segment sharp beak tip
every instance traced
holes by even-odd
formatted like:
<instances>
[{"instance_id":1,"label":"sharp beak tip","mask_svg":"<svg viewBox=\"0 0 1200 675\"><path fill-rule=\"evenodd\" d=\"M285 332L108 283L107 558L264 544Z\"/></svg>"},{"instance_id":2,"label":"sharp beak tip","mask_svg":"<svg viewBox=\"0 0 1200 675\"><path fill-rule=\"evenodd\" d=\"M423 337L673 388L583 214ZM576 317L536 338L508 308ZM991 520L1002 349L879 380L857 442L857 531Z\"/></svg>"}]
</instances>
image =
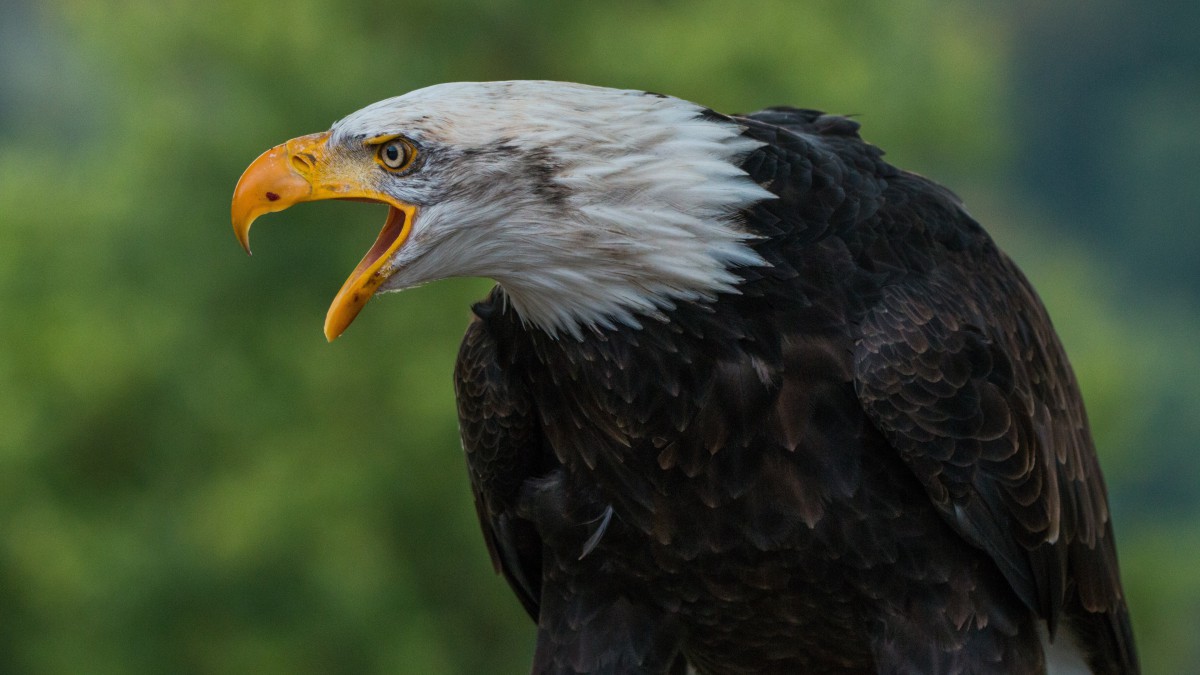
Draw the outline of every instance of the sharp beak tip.
<instances>
[{"instance_id":1,"label":"sharp beak tip","mask_svg":"<svg viewBox=\"0 0 1200 675\"><path fill-rule=\"evenodd\" d=\"M242 188L243 179L239 183L232 202L231 224L233 232L240 246L247 254L251 254L249 239L250 227L260 214L255 212L262 209L260 207L256 209L253 201Z\"/></svg>"},{"instance_id":2,"label":"sharp beak tip","mask_svg":"<svg viewBox=\"0 0 1200 675\"><path fill-rule=\"evenodd\" d=\"M233 220L233 229L235 237L238 243L247 255L252 255L249 239L249 227L245 225L235 216Z\"/></svg>"},{"instance_id":3,"label":"sharp beak tip","mask_svg":"<svg viewBox=\"0 0 1200 675\"><path fill-rule=\"evenodd\" d=\"M247 237L244 237L239 234L237 236L238 243L248 256L253 256L252 251Z\"/></svg>"}]
</instances>

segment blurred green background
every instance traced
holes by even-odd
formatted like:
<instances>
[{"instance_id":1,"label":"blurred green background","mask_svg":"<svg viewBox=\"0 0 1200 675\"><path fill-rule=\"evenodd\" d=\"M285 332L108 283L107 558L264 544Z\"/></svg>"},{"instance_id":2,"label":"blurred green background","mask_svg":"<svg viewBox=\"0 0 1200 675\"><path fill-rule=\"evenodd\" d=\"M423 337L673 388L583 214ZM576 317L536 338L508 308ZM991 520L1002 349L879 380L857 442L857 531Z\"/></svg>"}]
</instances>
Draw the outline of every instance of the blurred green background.
<instances>
[{"instance_id":1,"label":"blurred green background","mask_svg":"<svg viewBox=\"0 0 1200 675\"><path fill-rule=\"evenodd\" d=\"M313 204L259 222L253 260L241 253L229 229L228 202L239 173L259 152L288 138L318 130L367 103L440 81L542 77L662 91L734 113L783 102L859 115L867 138L887 149L893 162L953 186L1042 292L1077 368L1108 479L1128 594L1146 673L1200 672L1200 310L1200 122L1200 4L1182 2L921 0L900 2L670 1L440 0L211 0L3 0L0 17L0 673L516 673L527 670L534 630L491 567L476 526L454 420L451 369L470 303L490 285L480 280L451 281L375 300L340 341L327 346L320 329L327 304L383 222L382 206Z\"/></svg>"}]
</instances>

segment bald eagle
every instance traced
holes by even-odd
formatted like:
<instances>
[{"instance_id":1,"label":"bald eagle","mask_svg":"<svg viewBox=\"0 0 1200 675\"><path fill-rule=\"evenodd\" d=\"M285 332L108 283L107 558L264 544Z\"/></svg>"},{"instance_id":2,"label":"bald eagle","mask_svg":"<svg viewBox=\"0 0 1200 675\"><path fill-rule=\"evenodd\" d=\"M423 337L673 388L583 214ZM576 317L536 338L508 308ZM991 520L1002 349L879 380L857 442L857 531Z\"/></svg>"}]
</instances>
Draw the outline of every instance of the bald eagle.
<instances>
[{"instance_id":1,"label":"bald eagle","mask_svg":"<svg viewBox=\"0 0 1200 675\"><path fill-rule=\"evenodd\" d=\"M1137 673L1138 669L1103 482L1076 380L1041 302L1030 285L949 190L886 163L851 119L786 106L733 116L665 95L552 82L519 81L442 84L370 105L319 133L290 140L255 159L235 187L233 228L244 247L255 218L308 200L357 199L390 205L386 225L334 299L324 326L330 341L342 333L372 295L449 277L482 275L498 282L466 330L455 372L461 433L486 549L537 626L534 673Z\"/></svg>"}]
</instances>

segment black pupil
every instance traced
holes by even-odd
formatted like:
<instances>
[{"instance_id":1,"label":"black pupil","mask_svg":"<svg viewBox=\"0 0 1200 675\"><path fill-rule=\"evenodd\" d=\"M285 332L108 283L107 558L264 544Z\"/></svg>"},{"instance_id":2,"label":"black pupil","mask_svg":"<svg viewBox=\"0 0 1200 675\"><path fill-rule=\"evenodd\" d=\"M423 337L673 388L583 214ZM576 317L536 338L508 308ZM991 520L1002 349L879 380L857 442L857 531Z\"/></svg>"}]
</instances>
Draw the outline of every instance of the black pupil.
<instances>
[{"instance_id":1,"label":"black pupil","mask_svg":"<svg viewBox=\"0 0 1200 675\"><path fill-rule=\"evenodd\" d=\"M400 149L395 145L390 145L385 148L385 156L388 161L394 163L399 161L401 154Z\"/></svg>"}]
</instances>

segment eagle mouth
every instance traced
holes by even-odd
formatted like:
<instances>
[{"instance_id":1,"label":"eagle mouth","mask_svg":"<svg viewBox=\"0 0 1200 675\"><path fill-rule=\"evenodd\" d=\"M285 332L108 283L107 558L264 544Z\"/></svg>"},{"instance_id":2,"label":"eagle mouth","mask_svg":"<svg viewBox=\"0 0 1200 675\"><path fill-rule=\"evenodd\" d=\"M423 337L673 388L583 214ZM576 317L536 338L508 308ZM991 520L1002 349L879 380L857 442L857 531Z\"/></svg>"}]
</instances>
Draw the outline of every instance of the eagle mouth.
<instances>
[{"instance_id":1,"label":"eagle mouth","mask_svg":"<svg viewBox=\"0 0 1200 675\"><path fill-rule=\"evenodd\" d=\"M336 295L327 313L324 329L325 337L331 341L341 335L390 274L386 268L389 258L405 243L409 235L416 207L403 203L365 198L351 198L356 200L388 204L389 208L387 218L375 241L362 258Z\"/></svg>"},{"instance_id":2,"label":"eagle mouth","mask_svg":"<svg viewBox=\"0 0 1200 675\"><path fill-rule=\"evenodd\" d=\"M401 243L400 238L401 234L405 234L405 228L407 224L407 218L405 212L389 204L387 219L377 238L360 263L372 264L385 255L394 251L393 245Z\"/></svg>"},{"instance_id":3,"label":"eagle mouth","mask_svg":"<svg viewBox=\"0 0 1200 675\"><path fill-rule=\"evenodd\" d=\"M350 283L361 277L364 272L371 271L377 267L376 263L399 248L400 238L404 231L407 221L406 213L394 205L388 204L388 211L386 220L376 239L357 265L354 271L346 281ZM378 204L385 204L386 202L368 199L352 198L352 200Z\"/></svg>"}]
</instances>

